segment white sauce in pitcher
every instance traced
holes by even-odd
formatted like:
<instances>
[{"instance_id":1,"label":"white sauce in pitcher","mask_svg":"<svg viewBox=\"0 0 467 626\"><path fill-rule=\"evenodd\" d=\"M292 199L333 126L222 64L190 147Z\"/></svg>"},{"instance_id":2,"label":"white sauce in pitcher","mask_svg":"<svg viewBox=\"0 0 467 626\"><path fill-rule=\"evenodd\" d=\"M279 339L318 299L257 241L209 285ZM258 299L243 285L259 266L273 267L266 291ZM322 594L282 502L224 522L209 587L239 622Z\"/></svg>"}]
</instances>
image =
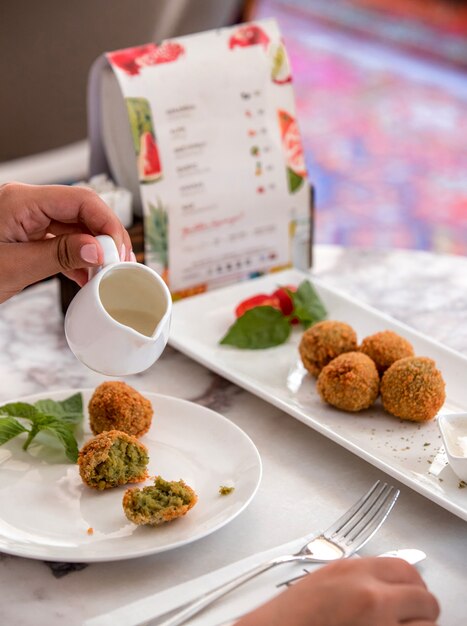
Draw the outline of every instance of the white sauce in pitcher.
<instances>
[{"instance_id":1,"label":"white sauce in pitcher","mask_svg":"<svg viewBox=\"0 0 467 626\"><path fill-rule=\"evenodd\" d=\"M110 316L120 323L131 328L132 328L141 334L150 337L153 333L159 320L152 314L147 312L128 309L110 309L108 312Z\"/></svg>"}]
</instances>

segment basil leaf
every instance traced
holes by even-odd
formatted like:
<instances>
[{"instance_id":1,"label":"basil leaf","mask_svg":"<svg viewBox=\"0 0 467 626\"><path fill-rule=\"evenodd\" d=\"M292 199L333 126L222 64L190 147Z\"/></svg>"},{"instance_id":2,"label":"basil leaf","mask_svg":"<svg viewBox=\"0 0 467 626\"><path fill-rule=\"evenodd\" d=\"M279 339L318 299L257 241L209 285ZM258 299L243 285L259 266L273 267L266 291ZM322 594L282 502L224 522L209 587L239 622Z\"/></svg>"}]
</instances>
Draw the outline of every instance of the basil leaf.
<instances>
[{"instance_id":1,"label":"basil leaf","mask_svg":"<svg viewBox=\"0 0 467 626\"><path fill-rule=\"evenodd\" d=\"M83 408L82 395L78 393L62 401L56 401L49 399L39 400L33 405L24 402L10 403L0 407L0 446L12 438L24 432L28 433L22 448L26 451L36 435L42 430L54 434L63 444L67 458L72 462L76 462L78 457L78 446L73 431L73 426L83 419ZM31 427L28 431L16 418L27 419L31 421Z\"/></svg>"},{"instance_id":2,"label":"basil leaf","mask_svg":"<svg viewBox=\"0 0 467 626\"><path fill-rule=\"evenodd\" d=\"M81 393L77 393L58 403L62 406L66 414L77 413L83 413L83 399Z\"/></svg>"},{"instance_id":3,"label":"basil leaf","mask_svg":"<svg viewBox=\"0 0 467 626\"><path fill-rule=\"evenodd\" d=\"M34 427L36 427L39 429L47 427L50 424L54 423L58 421L54 416L42 414L39 414L34 421Z\"/></svg>"},{"instance_id":4,"label":"basil leaf","mask_svg":"<svg viewBox=\"0 0 467 626\"><path fill-rule=\"evenodd\" d=\"M288 291L289 296L291 297L294 307L293 312L293 316L299 319L304 327L307 328L313 324L326 318L327 312L323 304L316 291L309 281L304 280L299 286L296 292Z\"/></svg>"},{"instance_id":5,"label":"basil leaf","mask_svg":"<svg viewBox=\"0 0 467 626\"><path fill-rule=\"evenodd\" d=\"M83 412L82 395L78 393L62 401L56 401L49 399L38 400L35 404L35 406L41 413L52 416L65 422L73 424L79 423L83 418Z\"/></svg>"},{"instance_id":6,"label":"basil leaf","mask_svg":"<svg viewBox=\"0 0 467 626\"><path fill-rule=\"evenodd\" d=\"M34 405L40 413L47 414L51 416L60 416L63 412L63 410L59 403L54 401L50 399L44 399L37 401Z\"/></svg>"},{"instance_id":7,"label":"basil leaf","mask_svg":"<svg viewBox=\"0 0 467 626\"><path fill-rule=\"evenodd\" d=\"M0 415L27 419L34 420L39 414L38 410L32 405L27 403L21 402L15 403L9 403L0 407Z\"/></svg>"},{"instance_id":8,"label":"basil leaf","mask_svg":"<svg viewBox=\"0 0 467 626\"><path fill-rule=\"evenodd\" d=\"M13 417L0 417L0 446L23 432L27 432L27 429L17 420Z\"/></svg>"},{"instance_id":9,"label":"basil leaf","mask_svg":"<svg viewBox=\"0 0 467 626\"><path fill-rule=\"evenodd\" d=\"M259 306L248 310L231 326L226 334L220 342L223 345L230 345L244 349L262 349L276 346L285 342L288 338L291 332L291 328L289 323L280 310L270 306Z\"/></svg>"},{"instance_id":10,"label":"basil leaf","mask_svg":"<svg viewBox=\"0 0 467 626\"><path fill-rule=\"evenodd\" d=\"M78 458L78 447L71 426L64 422L59 420L53 420L49 421L44 421L44 423L39 426L39 430L50 432L58 438L64 446L66 455L71 462L76 463Z\"/></svg>"}]
</instances>

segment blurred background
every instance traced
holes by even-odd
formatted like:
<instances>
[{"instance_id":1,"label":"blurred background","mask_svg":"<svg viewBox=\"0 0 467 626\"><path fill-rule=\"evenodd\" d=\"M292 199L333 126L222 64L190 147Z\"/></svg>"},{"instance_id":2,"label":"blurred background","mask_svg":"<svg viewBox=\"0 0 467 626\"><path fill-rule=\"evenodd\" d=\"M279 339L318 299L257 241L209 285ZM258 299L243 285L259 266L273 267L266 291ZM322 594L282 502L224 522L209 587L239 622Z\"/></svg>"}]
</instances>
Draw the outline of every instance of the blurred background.
<instances>
[{"instance_id":1,"label":"blurred background","mask_svg":"<svg viewBox=\"0 0 467 626\"><path fill-rule=\"evenodd\" d=\"M426 249L461 254L467 254L467 2L456 0L266 0L258 2L258 17L274 15L280 23L292 63L300 125L303 135L309 174L316 188L315 240L321 243L337 243L342 245Z\"/></svg>"},{"instance_id":2,"label":"blurred background","mask_svg":"<svg viewBox=\"0 0 467 626\"><path fill-rule=\"evenodd\" d=\"M458 0L146 0L130 3L125 0L82 0L72 13L69 3L53 0L36 3L26 0L3 0L0 7L0 75L3 83L0 101L0 182L13 179L28 182L72 182L87 176L86 82L90 65L99 54L106 51L254 19L277 18L291 59L300 122L310 179L316 189L315 242L382 248L413 248L467 255L467 2Z\"/></svg>"}]
</instances>

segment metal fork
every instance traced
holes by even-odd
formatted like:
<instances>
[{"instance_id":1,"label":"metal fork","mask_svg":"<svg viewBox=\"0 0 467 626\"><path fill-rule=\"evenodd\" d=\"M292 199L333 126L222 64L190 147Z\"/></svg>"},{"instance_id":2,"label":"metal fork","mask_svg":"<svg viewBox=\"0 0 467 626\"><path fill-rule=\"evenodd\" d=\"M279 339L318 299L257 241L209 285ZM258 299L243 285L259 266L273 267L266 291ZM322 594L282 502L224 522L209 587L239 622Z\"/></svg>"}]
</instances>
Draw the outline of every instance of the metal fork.
<instances>
[{"instance_id":1,"label":"metal fork","mask_svg":"<svg viewBox=\"0 0 467 626\"><path fill-rule=\"evenodd\" d=\"M360 498L354 505L326 530L315 535L295 554L276 557L264 563L260 564L191 602L171 617L162 622L158 622L158 626L178 626L211 604L219 598L260 574L280 564L296 561L318 563L332 561L349 557L365 545L382 525L395 503L399 494L399 490L378 480L365 495Z\"/></svg>"}]
</instances>

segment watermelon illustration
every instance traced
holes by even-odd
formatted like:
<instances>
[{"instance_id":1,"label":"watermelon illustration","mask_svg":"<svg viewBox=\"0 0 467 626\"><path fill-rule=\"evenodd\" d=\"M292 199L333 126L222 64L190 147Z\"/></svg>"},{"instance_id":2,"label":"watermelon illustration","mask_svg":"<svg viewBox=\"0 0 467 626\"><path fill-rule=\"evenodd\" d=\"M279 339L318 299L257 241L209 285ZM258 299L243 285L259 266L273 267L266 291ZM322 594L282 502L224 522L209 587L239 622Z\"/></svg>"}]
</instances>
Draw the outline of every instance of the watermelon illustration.
<instances>
[{"instance_id":1,"label":"watermelon illustration","mask_svg":"<svg viewBox=\"0 0 467 626\"><path fill-rule=\"evenodd\" d=\"M140 149L137 161L139 180L142 182L153 182L157 180L161 177L161 166L158 151L155 140L154 135L147 131L141 135L140 144Z\"/></svg>"},{"instance_id":2,"label":"watermelon illustration","mask_svg":"<svg viewBox=\"0 0 467 626\"><path fill-rule=\"evenodd\" d=\"M177 60L181 56L185 53L184 47L176 42L168 41L158 46L153 43L135 47L115 51L107 54L107 58L110 64L119 68L130 76L138 75L142 68Z\"/></svg>"},{"instance_id":3,"label":"watermelon illustration","mask_svg":"<svg viewBox=\"0 0 467 626\"><path fill-rule=\"evenodd\" d=\"M306 177L306 169L300 135L297 123L294 117L284 110L279 110L278 113L281 136L286 163L288 185L290 193L296 192L303 184Z\"/></svg>"},{"instance_id":4,"label":"watermelon illustration","mask_svg":"<svg viewBox=\"0 0 467 626\"><path fill-rule=\"evenodd\" d=\"M265 49L267 49L270 39L263 29L254 24L246 24L237 28L229 40L229 48L232 49L236 47L246 47L254 45L261 45Z\"/></svg>"},{"instance_id":5,"label":"watermelon illustration","mask_svg":"<svg viewBox=\"0 0 467 626\"><path fill-rule=\"evenodd\" d=\"M126 98L126 102L129 118L134 148L137 159L138 176L141 183L153 183L160 179L162 175L162 169L158 150L154 131L150 106L148 100L144 98Z\"/></svg>"}]
</instances>

